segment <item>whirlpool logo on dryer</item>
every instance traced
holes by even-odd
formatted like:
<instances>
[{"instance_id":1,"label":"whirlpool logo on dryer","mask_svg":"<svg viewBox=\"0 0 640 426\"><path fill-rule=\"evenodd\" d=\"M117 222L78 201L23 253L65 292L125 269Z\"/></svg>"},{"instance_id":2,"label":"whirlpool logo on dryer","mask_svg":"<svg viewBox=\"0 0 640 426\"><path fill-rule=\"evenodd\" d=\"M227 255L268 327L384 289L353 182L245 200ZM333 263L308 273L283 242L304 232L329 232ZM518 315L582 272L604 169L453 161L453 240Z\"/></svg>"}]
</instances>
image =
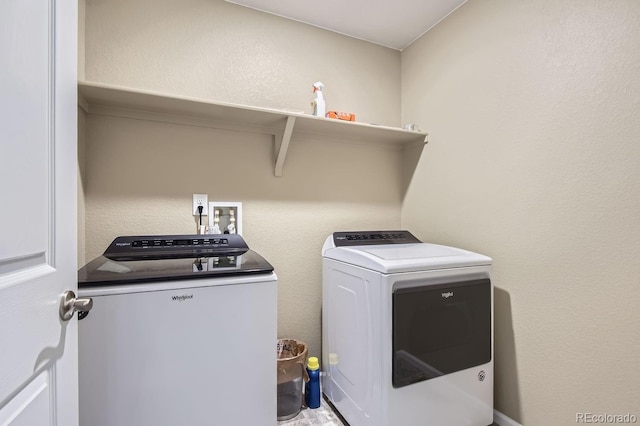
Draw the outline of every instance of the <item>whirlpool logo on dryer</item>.
<instances>
[{"instance_id":1,"label":"whirlpool logo on dryer","mask_svg":"<svg viewBox=\"0 0 640 426\"><path fill-rule=\"evenodd\" d=\"M449 297L453 297L454 295L453 291L449 291L447 292L441 293L442 298L448 299Z\"/></svg>"},{"instance_id":2,"label":"whirlpool logo on dryer","mask_svg":"<svg viewBox=\"0 0 640 426\"><path fill-rule=\"evenodd\" d=\"M193 294L186 294L184 295L176 296L172 296L172 299L173 301L182 302L186 300L193 299Z\"/></svg>"}]
</instances>

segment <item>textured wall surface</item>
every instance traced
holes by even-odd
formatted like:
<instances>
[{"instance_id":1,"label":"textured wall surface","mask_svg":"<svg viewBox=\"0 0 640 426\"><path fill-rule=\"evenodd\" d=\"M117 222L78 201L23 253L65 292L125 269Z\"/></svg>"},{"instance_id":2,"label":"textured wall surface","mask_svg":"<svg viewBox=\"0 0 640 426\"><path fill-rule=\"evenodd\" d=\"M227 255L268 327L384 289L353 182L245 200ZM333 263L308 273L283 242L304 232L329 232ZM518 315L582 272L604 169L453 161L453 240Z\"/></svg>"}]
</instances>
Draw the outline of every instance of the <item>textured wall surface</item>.
<instances>
[{"instance_id":1,"label":"textured wall surface","mask_svg":"<svg viewBox=\"0 0 640 426\"><path fill-rule=\"evenodd\" d=\"M315 355L320 353L321 273L321 247L325 237L336 230L396 228L400 222L401 152L387 147L352 144L346 145L329 140L295 140L290 149L282 178L273 176L273 143L269 136L131 119L89 115L87 121L84 186L86 201L86 260L97 257L117 235L179 234L196 232L196 223L190 214L192 193L208 193L210 200L239 201L243 203L243 235L250 246L272 263L279 278L279 336L297 338L307 342Z\"/></svg>"},{"instance_id":2,"label":"textured wall surface","mask_svg":"<svg viewBox=\"0 0 640 426\"><path fill-rule=\"evenodd\" d=\"M86 114L82 109L78 108L78 150L77 154L78 158L77 179L78 190L77 193L77 198L78 211L77 215L78 227L78 237L77 260L79 268L87 262L85 254L86 248L86 240L85 205L86 207L84 180L86 176L85 145L86 146L85 136L86 124Z\"/></svg>"},{"instance_id":3,"label":"textured wall surface","mask_svg":"<svg viewBox=\"0 0 640 426\"><path fill-rule=\"evenodd\" d=\"M640 1L540 1L471 0L402 53L402 120L421 124L430 131L430 142L425 149L403 203L402 224L426 240L467 248L494 258L495 312L496 409L527 426L576 424L576 412L640 414L640 326L640 72Z\"/></svg>"},{"instance_id":4,"label":"textured wall surface","mask_svg":"<svg viewBox=\"0 0 640 426\"><path fill-rule=\"evenodd\" d=\"M406 194L401 180L411 176L409 165L419 159L413 150L403 154L383 147L304 139L293 142L282 179L273 177L273 143L262 135L90 115L86 118L86 163L80 167L86 200L86 260L98 255L114 236L131 233L192 233L195 223L188 213L193 192L207 192L210 198L244 202L244 234L249 244L273 263L279 276L279 335L304 339L319 354L321 294L320 248L326 235L338 229L409 228L422 239L483 252L494 258L496 318L496 408L525 425L574 424L577 412L640 414L639 329L640 277L640 166L640 3L634 0L612 2L471 0L402 53L402 69L398 52L216 0L160 1L86 0L85 71L86 80L237 103L310 112L311 84L319 79L325 83L328 108L355 112L359 121L396 125L413 121L431 135Z\"/></svg>"},{"instance_id":5,"label":"textured wall surface","mask_svg":"<svg viewBox=\"0 0 640 426\"><path fill-rule=\"evenodd\" d=\"M241 104L311 113L312 84L320 79L325 85L325 96L328 109L355 113L358 121L399 126L400 103L399 52L317 28L218 0L189 0L185 1L155 0L86 0L86 80Z\"/></svg>"},{"instance_id":6,"label":"textured wall surface","mask_svg":"<svg viewBox=\"0 0 640 426\"><path fill-rule=\"evenodd\" d=\"M210 200L237 201L243 202L243 233L249 245L273 263L279 278L279 335L299 338L310 344L312 354L320 354L321 270L321 247L325 237L335 230L397 228L400 222L402 154L395 150L365 143L346 146L326 138L296 138L292 141L282 179L273 177L274 148L271 137L247 133L90 115L87 120L85 187L86 207L86 260L99 255L115 236L129 234L193 233L197 229L190 213L192 193L207 193ZM359 121L399 126L400 106L400 52L217 0L158 1L144 0L86 0L85 25L85 79L91 81L219 101L311 113L312 84L320 79L326 86L327 109L354 112Z\"/></svg>"}]
</instances>

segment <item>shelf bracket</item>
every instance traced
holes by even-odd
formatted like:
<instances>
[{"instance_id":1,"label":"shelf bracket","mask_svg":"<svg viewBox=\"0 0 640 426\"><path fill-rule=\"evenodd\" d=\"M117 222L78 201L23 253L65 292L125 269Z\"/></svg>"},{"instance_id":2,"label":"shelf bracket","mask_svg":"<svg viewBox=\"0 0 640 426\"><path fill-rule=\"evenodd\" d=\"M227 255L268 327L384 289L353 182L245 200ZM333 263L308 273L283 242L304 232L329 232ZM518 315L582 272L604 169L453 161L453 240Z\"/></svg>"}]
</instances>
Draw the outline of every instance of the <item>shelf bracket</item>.
<instances>
[{"instance_id":1,"label":"shelf bracket","mask_svg":"<svg viewBox=\"0 0 640 426\"><path fill-rule=\"evenodd\" d=\"M288 115L284 131L282 134L275 134L276 144L276 158L274 170L275 177L282 177L284 164L289 146L295 122L296 117Z\"/></svg>"}]
</instances>

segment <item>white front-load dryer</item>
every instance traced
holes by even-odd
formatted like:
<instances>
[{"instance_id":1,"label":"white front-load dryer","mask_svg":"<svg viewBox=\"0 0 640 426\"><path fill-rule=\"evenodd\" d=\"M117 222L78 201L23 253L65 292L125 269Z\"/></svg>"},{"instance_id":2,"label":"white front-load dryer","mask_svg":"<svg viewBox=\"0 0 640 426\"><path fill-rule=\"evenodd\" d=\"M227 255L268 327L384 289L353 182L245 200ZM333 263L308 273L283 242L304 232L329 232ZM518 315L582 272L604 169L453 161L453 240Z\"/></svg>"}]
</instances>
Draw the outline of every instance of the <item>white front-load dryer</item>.
<instances>
[{"instance_id":1,"label":"white front-load dryer","mask_svg":"<svg viewBox=\"0 0 640 426\"><path fill-rule=\"evenodd\" d=\"M427 425L442 426L485 426L493 423L493 289L491 281L491 259L486 256L451 247L421 242L407 231L363 231L357 232L337 232L327 238L323 247L323 287L322 336L323 392L328 400L351 426Z\"/></svg>"}]
</instances>

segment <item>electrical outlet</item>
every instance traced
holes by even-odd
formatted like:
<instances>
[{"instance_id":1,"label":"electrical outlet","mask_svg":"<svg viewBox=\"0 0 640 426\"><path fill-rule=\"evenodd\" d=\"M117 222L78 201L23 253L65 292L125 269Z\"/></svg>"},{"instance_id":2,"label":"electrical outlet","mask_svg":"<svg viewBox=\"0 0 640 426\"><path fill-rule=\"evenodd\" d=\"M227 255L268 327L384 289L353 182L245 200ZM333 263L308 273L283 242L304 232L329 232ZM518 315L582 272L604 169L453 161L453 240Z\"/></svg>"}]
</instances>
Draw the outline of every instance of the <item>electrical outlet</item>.
<instances>
[{"instance_id":1,"label":"electrical outlet","mask_svg":"<svg viewBox=\"0 0 640 426\"><path fill-rule=\"evenodd\" d=\"M203 206L202 216L208 215L208 194L193 194L192 213L195 216L199 216L200 214L198 210L198 206Z\"/></svg>"}]
</instances>

